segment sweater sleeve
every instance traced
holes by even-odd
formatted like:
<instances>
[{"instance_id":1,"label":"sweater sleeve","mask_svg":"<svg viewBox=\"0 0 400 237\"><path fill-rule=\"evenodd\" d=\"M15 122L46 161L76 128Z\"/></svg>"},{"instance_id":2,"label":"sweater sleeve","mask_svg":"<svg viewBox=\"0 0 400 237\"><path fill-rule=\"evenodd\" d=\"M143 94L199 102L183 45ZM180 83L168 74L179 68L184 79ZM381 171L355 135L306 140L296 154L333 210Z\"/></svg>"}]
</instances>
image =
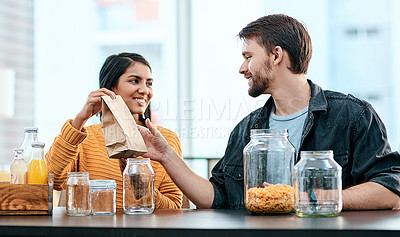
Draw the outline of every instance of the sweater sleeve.
<instances>
[{"instance_id":1,"label":"sweater sleeve","mask_svg":"<svg viewBox=\"0 0 400 237\"><path fill-rule=\"evenodd\" d=\"M68 177L68 172L72 172L76 171L77 164L79 157L79 146L82 142L87 136L86 130L80 131L73 127L71 124L72 119L69 119L63 126L59 135L55 138L53 143L46 155L46 160L48 168L48 172L54 174L54 190L64 190Z\"/></svg>"},{"instance_id":2,"label":"sweater sleeve","mask_svg":"<svg viewBox=\"0 0 400 237\"><path fill-rule=\"evenodd\" d=\"M165 174L162 179L160 186L155 192L155 208L182 208L182 200L183 196L182 192L176 185L169 176L161 164L158 169L163 169ZM160 127L158 128L171 147L182 157L181 143L177 135L173 132L167 129Z\"/></svg>"}]
</instances>

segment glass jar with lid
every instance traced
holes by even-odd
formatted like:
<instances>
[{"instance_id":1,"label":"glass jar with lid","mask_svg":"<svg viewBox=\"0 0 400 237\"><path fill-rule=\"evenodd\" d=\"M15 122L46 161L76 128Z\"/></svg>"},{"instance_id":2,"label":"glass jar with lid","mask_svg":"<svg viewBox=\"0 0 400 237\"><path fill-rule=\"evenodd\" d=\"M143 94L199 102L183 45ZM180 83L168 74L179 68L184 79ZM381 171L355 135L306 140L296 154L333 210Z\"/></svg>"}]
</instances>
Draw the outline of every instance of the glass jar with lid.
<instances>
[{"instance_id":1,"label":"glass jar with lid","mask_svg":"<svg viewBox=\"0 0 400 237\"><path fill-rule=\"evenodd\" d=\"M123 208L126 214L149 214L153 212L154 208L154 172L150 163L150 158L129 158L127 161L127 165L123 173Z\"/></svg>"},{"instance_id":2,"label":"glass jar with lid","mask_svg":"<svg viewBox=\"0 0 400 237\"><path fill-rule=\"evenodd\" d=\"M251 129L251 140L246 146L243 151L244 157L244 173L245 207L253 214L285 214L292 212L294 205L294 201L292 172L294 164L295 149L288 139L288 134L287 129Z\"/></svg>"},{"instance_id":3,"label":"glass jar with lid","mask_svg":"<svg viewBox=\"0 0 400 237\"><path fill-rule=\"evenodd\" d=\"M333 151L329 150L330 151L301 151L300 160L295 166L294 171L295 195L295 210L297 215L301 217L325 217L336 216L340 214L342 207L342 182L341 178L342 168L333 158Z\"/></svg>"},{"instance_id":4,"label":"glass jar with lid","mask_svg":"<svg viewBox=\"0 0 400 237\"><path fill-rule=\"evenodd\" d=\"M116 212L116 184L115 180L90 180L90 192L91 214L94 215L114 215Z\"/></svg>"},{"instance_id":5,"label":"glass jar with lid","mask_svg":"<svg viewBox=\"0 0 400 237\"><path fill-rule=\"evenodd\" d=\"M68 216L86 216L91 214L91 208L89 194L90 181L89 180L89 172L68 172L67 189L67 203L66 207Z\"/></svg>"}]
</instances>

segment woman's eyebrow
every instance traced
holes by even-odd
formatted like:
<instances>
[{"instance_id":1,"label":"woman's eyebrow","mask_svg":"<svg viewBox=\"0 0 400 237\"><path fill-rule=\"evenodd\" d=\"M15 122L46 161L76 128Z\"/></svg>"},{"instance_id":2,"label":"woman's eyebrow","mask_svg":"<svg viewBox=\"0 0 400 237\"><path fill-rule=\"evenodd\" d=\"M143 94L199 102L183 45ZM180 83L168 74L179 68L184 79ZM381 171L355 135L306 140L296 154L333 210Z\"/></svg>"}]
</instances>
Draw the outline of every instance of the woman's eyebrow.
<instances>
[{"instance_id":1,"label":"woman's eyebrow","mask_svg":"<svg viewBox=\"0 0 400 237\"><path fill-rule=\"evenodd\" d=\"M129 75L128 78L133 78L131 77L141 80L144 79L138 75L132 74L133 75ZM146 81L153 81L153 78L147 78Z\"/></svg>"},{"instance_id":2,"label":"woman's eyebrow","mask_svg":"<svg viewBox=\"0 0 400 237\"><path fill-rule=\"evenodd\" d=\"M139 76L134 74L130 75L127 77L129 78L133 77L139 79L143 79Z\"/></svg>"}]
</instances>

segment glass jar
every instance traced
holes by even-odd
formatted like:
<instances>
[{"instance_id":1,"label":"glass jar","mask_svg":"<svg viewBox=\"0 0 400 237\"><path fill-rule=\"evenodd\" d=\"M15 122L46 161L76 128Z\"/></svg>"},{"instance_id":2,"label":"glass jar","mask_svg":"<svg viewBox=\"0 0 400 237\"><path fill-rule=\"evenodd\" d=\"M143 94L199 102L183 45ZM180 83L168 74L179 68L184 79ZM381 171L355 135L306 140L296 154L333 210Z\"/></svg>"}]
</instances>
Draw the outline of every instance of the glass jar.
<instances>
[{"instance_id":1,"label":"glass jar","mask_svg":"<svg viewBox=\"0 0 400 237\"><path fill-rule=\"evenodd\" d=\"M153 212L154 208L154 172L150 163L150 158L129 158L127 161L127 165L123 173L123 208L126 214L149 214Z\"/></svg>"},{"instance_id":2,"label":"glass jar","mask_svg":"<svg viewBox=\"0 0 400 237\"><path fill-rule=\"evenodd\" d=\"M301 217L325 217L336 216L340 214L342 207L342 183L341 178L342 168L333 158L333 151L329 150L330 151L302 151L300 156L301 158L299 162L295 165L294 171L295 193L295 210L297 215Z\"/></svg>"},{"instance_id":3,"label":"glass jar","mask_svg":"<svg viewBox=\"0 0 400 237\"><path fill-rule=\"evenodd\" d=\"M116 212L116 184L115 180L90 180L90 191L91 213L93 215L114 215Z\"/></svg>"},{"instance_id":4,"label":"glass jar","mask_svg":"<svg viewBox=\"0 0 400 237\"><path fill-rule=\"evenodd\" d=\"M32 146L32 151L31 158L28 169L28 184L47 184L48 182L48 174L46 162L44 158L44 149L45 143L41 142L33 142L31 146Z\"/></svg>"},{"instance_id":5,"label":"glass jar","mask_svg":"<svg viewBox=\"0 0 400 237\"><path fill-rule=\"evenodd\" d=\"M27 184L27 177L28 167L29 163L25 161L24 156L24 150L20 148L15 148L14 151L14 158L10 166L11 179L10 182L12 184Z\"/></svg>"},{"instance_id":6,"label":"glass jar","mask_svg":"<svg viewBox=\"0 0 400 237\"><path fill-rule=\"evenodd\" d=\"M68 172L67 191L67 203L66 207L68 216L86 216L91 214L91 208L89 194L89 189L90 185L89 178L89 172Z\"/></svg>"},{"instance_id":7,"label":"glass jar","mask_svg":"<svg viewBox=\"0 0 400 237\"><path fill-rule=\"evenodd\" d=\"M243 151L244 157L244 176L245 204L247 209L253 214L282 214L291 213L294 205L294 199L292 183L292 171L294 164L295 149L289 141L288 136L287 129L251 129L251 140L246 146Z\"/></svg>"},{"instance_id":8,"label":"glass jar","mask_svg":"<svg viewBox=\"0 0 400 237\"><path fill-rule=\"evenodd\" d=\"M31 146L33 142L38 142L38 128L36 127L25 127L24 130L24 139L22 144L20 148L24 150L24 159L29 165L30 159L31 161L32 150L32 146Z\"/></svg>"}]
</instances>

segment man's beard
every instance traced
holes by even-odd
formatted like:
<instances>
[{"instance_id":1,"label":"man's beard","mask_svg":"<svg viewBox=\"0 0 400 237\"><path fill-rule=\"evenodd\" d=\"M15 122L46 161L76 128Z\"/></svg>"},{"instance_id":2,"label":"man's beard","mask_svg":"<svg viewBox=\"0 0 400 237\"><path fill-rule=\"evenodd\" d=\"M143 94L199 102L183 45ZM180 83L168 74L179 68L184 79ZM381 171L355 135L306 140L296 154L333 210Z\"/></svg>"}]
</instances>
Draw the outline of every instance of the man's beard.
<instances>
[{"instance_id":1,"label":"man's beard","mask_svg":"<svg viewBox=\"0 0 400 237\"><path fill-rule=\"evenodd\" d=\"M248 90L249 95L253 97L257 97L264 93L267 89L269 86L270 82L270 78L268 77L271 71L272 67L268 60L264 62L262 69L264 72L262 76L260 71L255 72L252 76L251 81L252 79L252 85Z\"/></svg>"}]
</instances>

